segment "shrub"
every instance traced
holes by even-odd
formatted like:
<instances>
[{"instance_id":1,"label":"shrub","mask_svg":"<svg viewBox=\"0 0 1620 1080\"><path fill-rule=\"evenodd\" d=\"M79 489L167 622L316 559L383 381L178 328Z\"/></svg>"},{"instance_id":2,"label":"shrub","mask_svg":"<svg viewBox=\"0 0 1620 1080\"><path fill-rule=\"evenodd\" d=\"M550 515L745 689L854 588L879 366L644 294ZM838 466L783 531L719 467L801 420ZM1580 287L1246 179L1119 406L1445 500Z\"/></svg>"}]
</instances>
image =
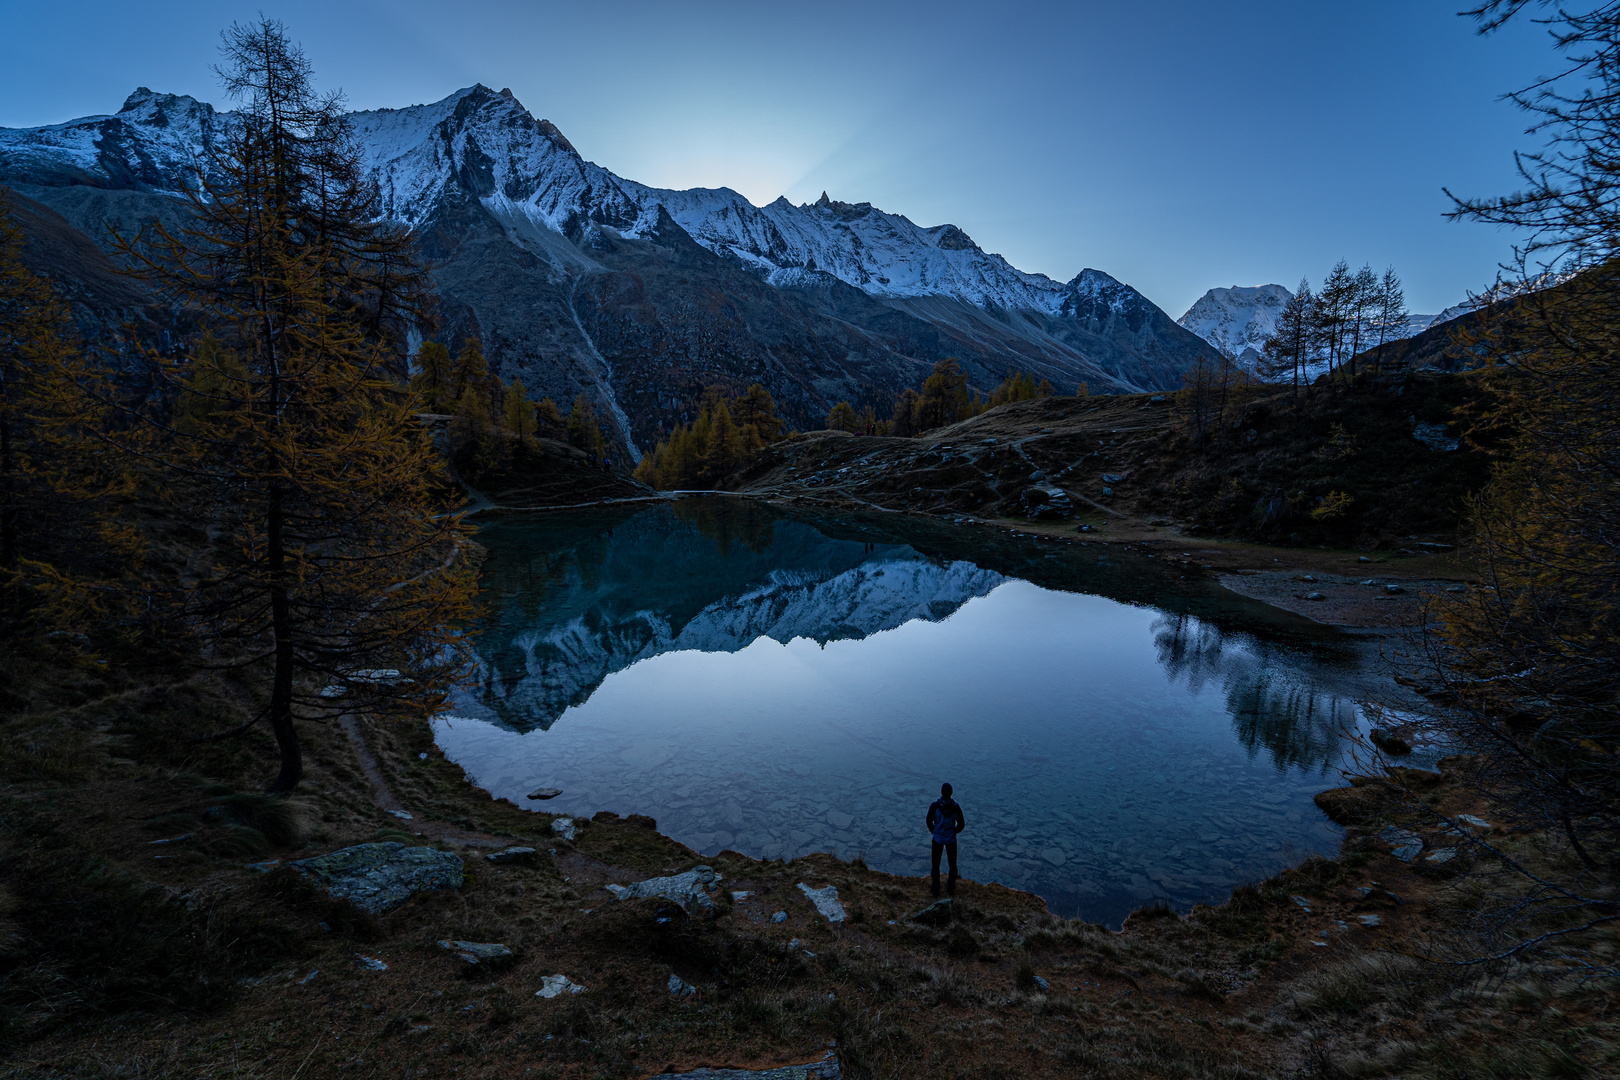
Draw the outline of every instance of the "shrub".
<instances>
[{"instance_id":1,"label":"shrub","mask_svg":"<svg viewBox=\"0 0 1620 1080\"><path fill-rule=\"evenodd\" d=\"M303 839L303 815L301 807L284 797L262 794L247 794L231 792L214 800L211 809L216 808L236 823L256 829L272 844L278 847L293 847Z\"/></svg>"},{"instance_id":2,"label":"shrub","mask_svg":"<svg viewBox=\"0 0 1620 1080\"><path fill-rule=\"evenodd\" d=\"M1330 522L1344 517L1355 500L1352 496L1345 492L1334 490L1319 499L1318 505L1310 511L1310 517L1317 522Z\"/></svg>"},{"instance_id":3,"label":"shrub","mask_svg":"<svg viewBox=\"0 0 1620 1080\"><path fill-rule=\"evenodd\" d=\"M1349 961L1325 965L1297 979L1283 990L1280 1001L1296 1018L1325 1013L1357 1013L1376 1002L1401 998L1410 993L1419 962L1410 958L1384 952L1358 956Z\"/></svg>"}]
</instances>

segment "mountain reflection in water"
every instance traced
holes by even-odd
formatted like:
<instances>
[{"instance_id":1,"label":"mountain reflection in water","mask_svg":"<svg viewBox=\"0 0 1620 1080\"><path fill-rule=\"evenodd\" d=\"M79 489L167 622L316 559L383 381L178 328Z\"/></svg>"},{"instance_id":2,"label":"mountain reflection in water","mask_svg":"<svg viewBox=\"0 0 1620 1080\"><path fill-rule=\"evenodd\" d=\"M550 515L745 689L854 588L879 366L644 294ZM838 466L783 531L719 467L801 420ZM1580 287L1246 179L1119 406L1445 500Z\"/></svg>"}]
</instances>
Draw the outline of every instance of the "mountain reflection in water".
<instances>
[{"instance_id":1,"label":"mountain reflection in water","mask_svg":"<svg viewBox=\"0 0 1620 1080\"><path fill-rule=\"evenodd\" d=\"M971 824L962 841L965 875L1038 891L1056 911L1114 923L1140 903L1163 897L1180 906L1221 899L1231 887L1339 842L1309 797L1333 782L1344 729L1356 726L1367 679L1355 641L1128 553L906 519L787 515L752 504L705 497L633 512L500 520L479 534L489 553L477 675L436 730L442 748L494 795L518 801L537 785L566 792L544 809L586 815L601 809L655 815L661 830L709 855L728 847L766 858L829 850L899 874L927 871L922 812L944 778L955 783Z\"/></svg>"}]
</instances>

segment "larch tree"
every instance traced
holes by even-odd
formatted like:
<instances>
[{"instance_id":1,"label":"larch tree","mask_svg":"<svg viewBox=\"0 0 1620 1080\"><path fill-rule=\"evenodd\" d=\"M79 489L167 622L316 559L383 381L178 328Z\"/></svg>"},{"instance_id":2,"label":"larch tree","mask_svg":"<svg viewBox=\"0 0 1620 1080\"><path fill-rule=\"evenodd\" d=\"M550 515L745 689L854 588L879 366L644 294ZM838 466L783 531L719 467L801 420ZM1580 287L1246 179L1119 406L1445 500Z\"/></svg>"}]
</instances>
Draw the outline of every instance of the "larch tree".
<instances>
[{"instance_id":1,"label":"larch tree","mask_svg":"<svg viewBox=\"0 0 1620 1080\"><path fill-rule=\"evenodd\" d=\"M566 437L566 424L554 401L548 397L543 399L534 407L538 433L547 437L557 438Z\"/></svg>"},{"instance_id":2,"label":"larch tree","mask_svg":"<svg viewBox=\"0 0 1620 1080\"><path fill-rule=\"evenodd\" d=\"M953 423L967 415L970 404L967 389L967 378L955 356L937 361L930 374L924 381L916 405L916 429L926 431Z\"/></svg>"},{"instance_id":3,"label":"larch tree","mask_svg":"<svg viewBox=\"0 0 1620 1080\"><path fill-rule=\"evenodd\" d=\"M1379 371L1383 371L1383 358L1384 346L1398 334L1405 337L1404 325L1408 316L1403 285L1392 264L1384 272L1377 285L1376 323L1378 335L1374 362Z\"/></svg>"},{"instance_id":4,"label":"larch tree","mask_svg":"<svg viewBox=\"0 0 1620 1080\"><path fill-rule=\"evenodd\" d=\"M442 414L448 412L454 405L452 361L447 347L439 342L428 341L422 343L415 358L415 371L410 380L411 389L416 393L423 408L428 411Z\"/></svg>"},{"instance_id":5,"label":"larch tree","mask_svg":"<svg viewBox=\"0 0 1620 1080\"><path fill-rule=\"evenodd\" d=\"M503 426L517 437L520 446L526 443L535 435L535 406L528 398L526 389L520 377L516 378L506 388L503 401Z\"/></svg>"},{"instance_id":6,"label":"larch tree","mask_svg":"<svg viewBox=\"0 0 1620 1080\"><path fill-rule=\"evenodd\" d=\"M25 600L28 591L55 579L59 553L115 546L110 524L89 511L103 494L117 494L125 479L93 460L78 430L82 424L95 423L101 410L89 408L82 387L97 380L72 331L65 307L49 281L28 269L23 260L24 237L4 188L0 188L0 595L6 599L0 618L20 616L41 599L37 593Z\"/></svg>"},{"instance_id":7,"label":"larch tree","mask_svg":"<svg viewBox=\"0 0 1620 1080\"><path fill-rule=\"evenodd\" d=\"M1349 340L1346 355L1349 376L1356 375L1356 356L1360 353L1365 338L1369 335L1379 307L1379 279L1368 264L1364 264L1352 277L1348 308L1348 326Z\"/></svg>"},{"instance_id":8,"label":"larch tree","mask_svg":"<svg viewBox=\"0 0 1620 1080\"><path fill-rule=\"evenodd\" d=\"M828 430L852 433L857 430L858 420L858 415L852 405L846 401L840 401L830 410L826 422L826 426Z\"/></svg>"},{"instance_id":9,"label":"larch tree","mask_svg":"<svg viewBox=\"0 0 1620 1080\"><path fill-rule=\"evenodd\" d=\"M1496 0L1468 12L1490 33L1531 8L1543 8L1543 20L1566 61L1564 70L1510 95L1547 139L1542 151L1517 155L1523 187L1507 196L1457 200L1452 217L1512 227L1521 238L1510 270L1518 295L1480 310L1481 327L1465 343L1488 364L1482 377L1497 395L1496 418L1511 432L1506 449L1468 514L1480 586L1448 599L1431 655L1436 673L1452 696L1436 708L1441 741L1471 753L1469 775L1505 834L1466 840L1477 859L1469 875L1465 963L1545 961L1592 981L1620 976L1620 966L1608 945L1620 916L1614 897L1620 886L1620 526L1620 5L1611 2L1562 5Z\"/></svg>"},{"instance_id":10,"label":"larch tree","mask_svg":"<svg viewBox=\"0 0 1620 1080\"><path fill-rule=\"evenodd\" d=\"M1331 387L1336 376L1348 358L1344 354L1349 341L1349 327L1354 303L1355 281L1347 262L1341 259L1329 272L1315 298L1313 307L1315 336L1327 360Z\"/></svg>"},{"instance_id":11,"label":"larch tree","mask_svg":"<svg viewBox=\"0 0 1620 1080\"><path fill-rule=\"evenodd\" d=\"M585 452L593 461L600 462L605 459L607 442L599 423L593 406L585 395L577 395L567 419L567 436L569 444Z\"/></svg>"},{"instance_id":12,"label":"larch tree","mask_svg":"<svg viewBox=\"0 0 1620 1080\"><path fill-rule=\"evenodd\" d=\"M430 282L407 232L384 221L335 96L315 93L310 64L279 22L263 19L225 30L219 76L240 109L189 188L190 224L172 231L157 223L121 245L141 275L169 301L196 309L213 336L182 366L151 355L151 377L170 399L192 395L183 431L157 394L137 402L115 401L128 422L107 440L139 457L175 504L201 520L208 539L193 574L173 589L173 622L188 631L206 665L245 671L264 680L269 698L260 716L273 732L281 757L272 792L295 789L304 771L297 719L330 708L332 693L347 692L346 700L430 712L462 669L466 642L458 628L471 607L476 572L466 556L470 528L435 504L442 464L413 414L424 404L404 387L407 330L425 319Z\"/></svg>"},{"instance_id":13,"label":"larch tree","mask_svg":"<svg viewBox=\"0 0 1620 1080\"><path fill-rule=\"evenodd\" d=\"M482 397L487 412L493 404L494 390L486 358L481 349L481 342L476 337L468 337L451 363L450 392L452 400L459 401L469 392Z\"/></svg>"},{"instance_id":14,"label":"larch tree","mask_svg":"<svg viewBox=\"0 0 1620 1080\"><path fill-rule=\"evenodd\" d=\"M1310 361L1315 337L1315 298L1308 280L1302 278L1293 295L1279 315L1272 334L1264 342L1260 364L1260 373L1270 379L1286 374L1290 376L1296 399L1301 378Z\"/></svg>"},{"instance_id":15,"label":"larch tree","mask_svg":"<svg viewBox=\"0 0 1620 1080\"><path fill-rule=\"evenodd\" d=\"M71 346L67 340L65 312L48 283L31 272L23 263L23 232L12 216L11 201L0 194L0 572L9 588L15 584L20 566L25 519L39 496L40 472L49 453L42 453L43 430L39 421L40 375L43 368L58 366Z\"/></svg>"},{"instance_id":16,"label":"larch tree","mask_svg":"<svg viewBox=\"0 0 1620 1080\"><path fill-rule=\"evenodd\" d=\"M917 419L920 396L916 390L908 387L898 395L893 409L890 423L892 434L899 437L912 437L918 433Z\"/></svg>"}]
</instances>

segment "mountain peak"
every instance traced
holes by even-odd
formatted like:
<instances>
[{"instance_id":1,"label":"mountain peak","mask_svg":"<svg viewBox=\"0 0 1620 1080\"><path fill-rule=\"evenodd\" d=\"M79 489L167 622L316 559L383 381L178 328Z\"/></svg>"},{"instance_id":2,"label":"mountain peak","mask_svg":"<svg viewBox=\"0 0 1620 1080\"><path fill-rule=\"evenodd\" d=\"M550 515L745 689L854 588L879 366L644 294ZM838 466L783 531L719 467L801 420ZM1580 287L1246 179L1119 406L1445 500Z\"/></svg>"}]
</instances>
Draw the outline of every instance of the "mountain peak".
<instances>
[{"instance_id":1,"label":"mountain peak","mask_svg":"<svg viewBox=\"0 0 1620 1080\"><path fill-rule=\"evenodd\" d=\"M517 114L533 123L538 131L559 148L570 154L578 156L578 152L555 124L546 119L536 118L516 97L509 86L498 91L481 83L476 83L472 86L450 95L445 102L459 102L467 97L477 99L474 107L485 105L514 110Z\"/></svg>"},{"instance_id":2,"label":"mountain peak","mask_svg":"<svg viewBox=\"0 0 1620 1080\"><path fill-rule=\"evenodd\" d=\"M150 102L159 95L145 86L139 86L126 99L118 112L128 112L136 109Z\"/></svg>"},{"instance_id":3,"label":"mountain peak","mask_svg":"<svg viewBox=\"0 0 1620 1080\"><path fill-rule=\"evenodd\" d=\"M928 231L935 236L936 247L946 250L980 250L975 242L964 232L954 224L944 224Z\"/></svg>"},{"instance_id":4,"label":"mountain peak","mask_svg":"<svg viewBox=\"0 0 1620 1080\"><path fill-rule=\"evenodd\" d=\"M142 85L129 95L119 110L119 114L146 112L146 110L188 112L199 110L212 114L213 108L188 95L179 95L156 92Z\"/></svg>"},{"instance_id":5,"label":"mountain peak","mask_svg":"<svg viewBox=\"0 0 1620 1080\"><path fill-rule=\"evenodd\" d=\"M1095 293L1109 290L1129 288L1105 272L1091 268L1085 268L1066 284L1071 291Z\"/></svg>"},{"instance_id":6,"label":"mountain peak","mask_svg":"<svg viewBox=\"0 0 1620 1080\"><path fill-rule=\"evenodd\" d=\"M1252 364L1275 328L1276 319L1293 295L1286 287L1276 284L1255 286L1235 286L1209 289L1178 321L1180 325L1196 334L1226 354Z\"/></svg>"}]
</instances>

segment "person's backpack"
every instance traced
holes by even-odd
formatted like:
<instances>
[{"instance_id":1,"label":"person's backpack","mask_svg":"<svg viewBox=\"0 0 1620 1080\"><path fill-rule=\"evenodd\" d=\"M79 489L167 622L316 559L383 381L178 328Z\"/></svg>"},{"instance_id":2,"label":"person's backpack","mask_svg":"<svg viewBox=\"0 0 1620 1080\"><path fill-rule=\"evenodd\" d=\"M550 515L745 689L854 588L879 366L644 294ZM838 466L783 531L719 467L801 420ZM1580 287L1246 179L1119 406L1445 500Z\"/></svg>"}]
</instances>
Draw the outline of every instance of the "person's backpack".
<instances>
[{"instance_id":1,"label":"person's backpack","mask_svg":"<svg viewBox=\"0 0 1620 1080\"><path fill-rule=\"evenodd\" d=\"M936 801L931 809L928 822L931 833L943 833L947 832L954 838L958 831L956 824L956 805L952 799L942 798Z\"/></svg>"}]
</instances>

